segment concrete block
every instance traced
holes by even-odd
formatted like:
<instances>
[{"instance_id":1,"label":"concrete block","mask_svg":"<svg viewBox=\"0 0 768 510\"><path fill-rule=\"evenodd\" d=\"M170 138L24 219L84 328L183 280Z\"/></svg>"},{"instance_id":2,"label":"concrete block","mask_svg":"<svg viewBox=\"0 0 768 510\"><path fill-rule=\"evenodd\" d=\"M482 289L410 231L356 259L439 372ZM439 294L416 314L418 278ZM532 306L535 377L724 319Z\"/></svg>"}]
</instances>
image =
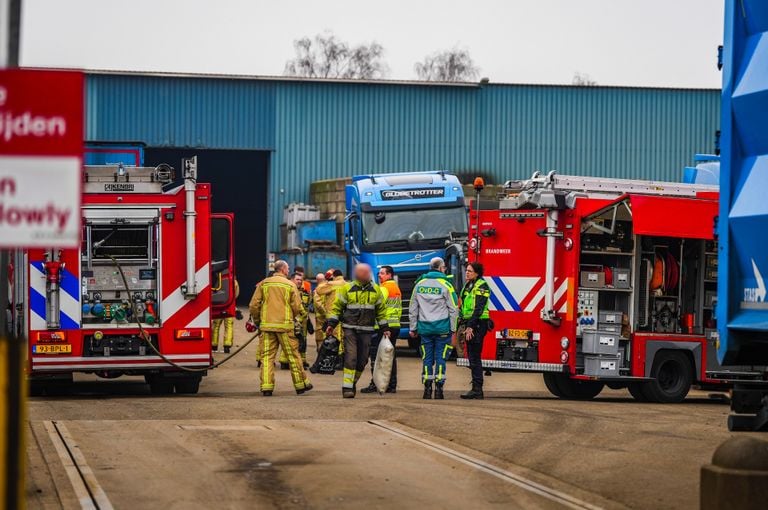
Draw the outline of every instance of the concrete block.
<instances>
[{"instance_id":1,"label":"concrete block","mask_svg":"<svg viewBox=\"0 0 768 510\"><path fill-rule=\"evenodd\" d=\"M748 436L737 436L726 441L719 446L713 455L712 464L703 466L701 470L700 489L700 509L705 510L762 510L766 507L768 500L768 441Z\"/></svg>"}]
</instances>

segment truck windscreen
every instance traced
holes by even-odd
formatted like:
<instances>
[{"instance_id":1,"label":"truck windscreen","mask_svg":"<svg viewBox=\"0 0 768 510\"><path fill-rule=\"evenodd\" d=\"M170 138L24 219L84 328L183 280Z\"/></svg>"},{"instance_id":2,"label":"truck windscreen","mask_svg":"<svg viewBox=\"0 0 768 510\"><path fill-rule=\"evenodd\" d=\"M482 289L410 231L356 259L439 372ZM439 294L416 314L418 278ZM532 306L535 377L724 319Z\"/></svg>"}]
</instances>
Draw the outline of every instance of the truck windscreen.
<instances>
[{"instance_id":1,"label":"truck windscreen","mask_svg":"<svg viewBox=\"0 0 768 510\"><path fill-rule=\"evenodd\" d=\"M464 233L468 232L467 223L467 214L464 207L410 210L369 211L362 214L363 240L365 246L378 245L385 245L389 243L407 244L413 249L430 247L434 244L441 246L451 233Z\"/></svg>"}]
</instances>

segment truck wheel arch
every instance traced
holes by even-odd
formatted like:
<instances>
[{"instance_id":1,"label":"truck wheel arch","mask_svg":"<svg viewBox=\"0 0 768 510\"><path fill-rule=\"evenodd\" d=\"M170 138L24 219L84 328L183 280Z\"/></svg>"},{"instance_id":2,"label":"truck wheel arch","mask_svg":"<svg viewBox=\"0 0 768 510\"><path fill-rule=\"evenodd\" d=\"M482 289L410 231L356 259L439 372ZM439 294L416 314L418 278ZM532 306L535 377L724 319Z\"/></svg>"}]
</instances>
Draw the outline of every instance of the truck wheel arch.
<instances>
[{"instance_id":1,"label":"truck wheel arch","mask_svg":"<svg viewBox=\"0 0 768 510\"><path fill-rule=\"evenodd\" d=\"M701 381L702 355L702 347L701 343L695 342L686 342L667 340L653 340L647 342L646 346L645 365L645 377L651 377L652 368L656 357L659 351L666 350L681 351L687 354L690 358L694 371L694 382Z\"/></svg>"}]
</instances>

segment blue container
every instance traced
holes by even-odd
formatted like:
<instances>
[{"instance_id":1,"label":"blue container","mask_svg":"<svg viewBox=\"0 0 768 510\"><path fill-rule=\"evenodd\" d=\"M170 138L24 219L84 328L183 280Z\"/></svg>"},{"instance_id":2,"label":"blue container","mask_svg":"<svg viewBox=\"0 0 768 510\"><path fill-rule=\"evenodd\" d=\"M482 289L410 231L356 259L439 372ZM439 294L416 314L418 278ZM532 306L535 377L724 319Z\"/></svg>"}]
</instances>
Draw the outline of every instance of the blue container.
<instances>
[{"instance_id":1,"label":"blue container","mask_svg":"<svg viewBox=\"0 0 768 510\"><path fill-rule=\"evenodd\" d=\"M139 144L123 143L109 144L87 143L84 152L84 165L115 165L121 163L128 166L142 166L144 158L144 144Z\"/></svg>"},{"instance_id":2,"label":"blue container","mask_svg":"<svg viewBox=\"0 0 768 510\"><path fill-rule=\"evenodd\" d=\"M341 269L346 275L347 257L346 253L342 250L332 249L334 250L322 249L311 249L305 253L305 259L306 277L313 280L318 273L324 273L329 269Z\"/></svg>"},{"instance_id":3,"label":"blue container","mask_svg":"<svg viewBox=\"0 0 768 510\"><path fill-rule=\"evenodd\" d=\"M289 251L285 251L277 252L276 255L277 259L286 261L289 265L289 270L293 273L295 266L305 266L304 254L299 250L291 250Z\"/></svg>"},{"instance_id":4,"label":"blue container","mask_svg":"<svg viewBox=\"0 0 768 510\"><path fill-rule=\"evenodd\" d=\"M768 3L763 0L727 0L726 4L723 58L723 76L721 134L720 214L717 227L719 239L718 294L716 313L719 336L718 358L722 364L762 365L768 363L768 256L768 204L765 195L768 188Z\"/></svg>"},{"instance_id":5,"label":"blue container","mask_svg":"<svg viewBox=\"0 0 768 510\"><path fill-rule=\"evenodd\" d=\"M338 243L337 239L336 222L334 219L320 220L296 222L296 232L298 245L303 247L310 242L326 242L334 244Z\"/></svg>"}]
</instances>

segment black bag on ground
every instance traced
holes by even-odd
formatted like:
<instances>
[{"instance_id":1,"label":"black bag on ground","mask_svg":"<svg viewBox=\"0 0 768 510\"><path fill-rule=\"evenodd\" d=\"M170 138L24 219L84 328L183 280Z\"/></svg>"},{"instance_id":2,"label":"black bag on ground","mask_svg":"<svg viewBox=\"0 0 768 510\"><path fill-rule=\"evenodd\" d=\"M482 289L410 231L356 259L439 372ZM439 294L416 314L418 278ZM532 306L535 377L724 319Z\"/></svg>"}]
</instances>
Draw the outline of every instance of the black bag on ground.
<instances>
[{"instance_id":1,"label":"black bag on ground","mask_svg":"<svg viewBox=\"0 0 768 510\"><path fill-rule=\"evenodd\" d=\"M340 344L338 339L333 336L328 336L323 342L315 362L309 369L312 374L322 374L331 375L335 373L337 363L339 359L339 355L338 353Z\"/></svg>"}]
</instances>

